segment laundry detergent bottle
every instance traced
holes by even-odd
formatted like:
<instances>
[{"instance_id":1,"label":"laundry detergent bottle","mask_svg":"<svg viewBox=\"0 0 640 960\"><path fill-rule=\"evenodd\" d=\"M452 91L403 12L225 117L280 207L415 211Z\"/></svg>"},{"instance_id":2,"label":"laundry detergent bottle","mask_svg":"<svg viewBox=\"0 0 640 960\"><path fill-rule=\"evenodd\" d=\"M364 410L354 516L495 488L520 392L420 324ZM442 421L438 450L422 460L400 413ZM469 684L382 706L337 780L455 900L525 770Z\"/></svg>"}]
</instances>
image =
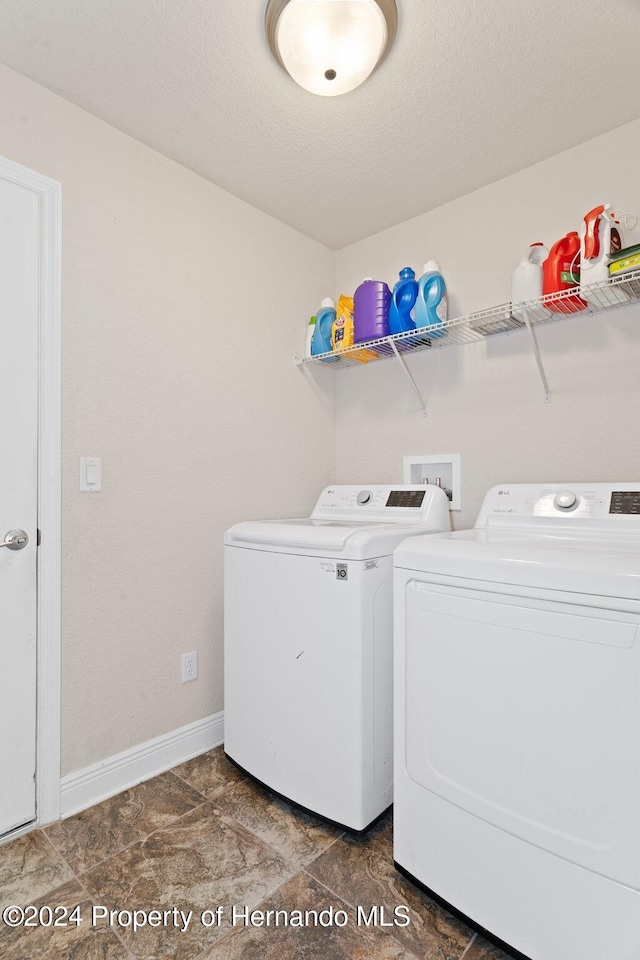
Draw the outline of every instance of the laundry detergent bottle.
<instances>
[{"instance_id":1,"label":"laundry detergent bottle","mask_svg":"<svg viewBox=\"0 0 640 960\"><path fill-rule=\"evenodd\" d=\"M610 204L601 204L585 215L581 239L580 291L583 298L596 306L602 305L602 294L600 290L590 291L586 288L593 284L609 281L609 264L612 254L618 253L623 246L619 220L612 215ZM619 287L614 285L606 290L607 302L614 301L619 303L628 302L629 296Z\"/></svg>"},{"instance_id":2,"label":"laundry detergent bottle","mask_svg":"<svg viewBox=\"0 0 640 960\"><path fill-rule=\"evenodd\" d=\"M523 302L539 299L543 294L543 264L550 253L542 243L538 242L530 245L527 251L512 275L511 295L512 309L512 316L521 322L525 322L525 311L521 306ZM534 309L537 320L551 313L548 309L537 304Z\"/></svg>"},{"instance_id":3,"label":"laundry detergent bottle","mask_svg":"<svg viewBox=\"0 0 640 960\"><path fill-rule=\"evenodd\" d=\"M415 328L433 327L446 321L448 316L446 284L437 264L433 259L424 264L423 273L418 282L418 291L415 306ZM446 330L438 330L434 332L429 331L429 338L445 336Z\"/></svg>"},{"instance_id":4,"label":"laundry detergent bottle","mask_svg":"<svg viewBox=\"0 0 640 960\"><path fill-rule=\"evenodd\" d=\"M543 291L545 295L561 292L574 288L578 288L580 281L580 240L577 231L572 231L552 245L548 256L543 265ZM585 301L576 296L545 304L552 311L566 314L580 311L587 306Z\"/></svg>"},{"instance_id":5,"label":"laundry detergent bottle","mask_svg":"<svg viewBox=\"0 0 640 960\"><path fill-rule=\"evenodd\" d=\"M330 298L326 298L321 301L320 309L317 312L314 332L312 338L311 346L312 356L329 352L332 350L332 328L336 315L335 306L334 301ZM334 360L334 358L327 358L328 362Z\"/></svg>"},{"instance_id":6,"label":"laundry detergent bottle","mask_svg":"<svg viewBox=\"0 0 640 960\"><path fill-rule=\"evenodd\" d=\"M400 279L396 283L393 289L389 311L389 334L396 334L415 329L415 321L412 316L418 292L418 283L415 278L415 271L409 267L404 267L399 274Z\"/></svg>"},{"instance_id":7,"label":"laundry detergent bottle","mask_svg":"<svg viewBox=\"0 0 640 960\"><path fill-rule=\"evenodd\" d=\"M354 320L353 316L354 304L353 298L341 295L338 300L335 317L332 328L332 350L339 351L351 347L354 342Z\"/></svg>"},{"instance_id":8,"label":"laundry detergent bottle","mask_svg":"<svg viewBox=\"0 0 640 960\"><path fill-rule=\"evenodd\" d=\"M355 291L354 298L354 339L355 343L381 338L389 335L389 309L391 298L391 292L386 282L366 278Z\"/></svg>"},{"instance_id":9,"label":"laundry detergent bottle","mask_svg":"<svg viewBox=\"0 0 640 960\"><path fill-rule=\"evenodd\" d=\"M309 357L313 355L312 346L314 331L315 333L316 316L312 316L307 326L304 349L304 356Z\"/></svg>"}]
</instances>

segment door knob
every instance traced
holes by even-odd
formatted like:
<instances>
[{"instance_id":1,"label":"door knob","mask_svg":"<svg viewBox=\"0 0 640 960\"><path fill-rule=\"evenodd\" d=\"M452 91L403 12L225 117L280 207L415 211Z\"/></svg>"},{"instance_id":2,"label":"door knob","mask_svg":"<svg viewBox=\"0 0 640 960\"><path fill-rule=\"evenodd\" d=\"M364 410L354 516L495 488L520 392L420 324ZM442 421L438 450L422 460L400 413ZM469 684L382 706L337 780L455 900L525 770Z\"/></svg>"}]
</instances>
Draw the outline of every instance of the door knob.
<instances>
[{"instance_id":1,"label":"door knob","mask_svg":"<svg viewBox=\"0 0 640 960\"><path fill-rule=\"evenodd\" d=\"M5 536L4 542L0 542L0 547L6 547L14 551L23 549L29 543L29 537L25 530L19 529L10 530Z\"/></svg>"}]
</instances>

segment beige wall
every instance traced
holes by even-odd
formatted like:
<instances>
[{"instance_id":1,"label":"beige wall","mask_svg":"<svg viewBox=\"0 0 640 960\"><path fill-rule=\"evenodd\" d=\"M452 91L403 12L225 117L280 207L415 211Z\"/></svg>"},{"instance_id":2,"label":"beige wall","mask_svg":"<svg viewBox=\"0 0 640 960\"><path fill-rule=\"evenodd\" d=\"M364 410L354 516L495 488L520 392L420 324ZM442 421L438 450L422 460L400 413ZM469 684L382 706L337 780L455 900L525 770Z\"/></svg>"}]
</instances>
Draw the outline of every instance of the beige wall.
<instances>
[{"instance_id":1,"label":"beige wall","mask_svg":"<svg viewBox=\"0 0 640 960\"><path fill-rule=\"evenodd\" d=\"M0 67L0 153L63 184L63 775L222 709L222 538L225 527L242 518L303 514L335 474L333 386L330 380L312 390L291 359L303 347L305 316L334 286L335 254L4 67ZM102 456L104 493L94 496L78 493L79 456ZM197 682L180 684L180 654L196 649L200 658Z\"/></svg>"},{"instance_id":2,"label":"beige wall","mask_svg":"<svg viewBox=\"0 0 640 960\"><path fill-rule=\"evenodd\" d=\"M455 346L409 357L408 364L427 400L428 416L424 419L396 361L386 360L367 367L337 371L337 482L386 482L401 480L403 455L457 452L462 453L462 512L452 514L456 527L472 526L485 490L499 481L640 480L640 446L637 425L640 420L640 310L638 306L586 319L570 319L538 330L538 338L553 394L551 404L546 404L525 330L475 345ZM447 280L452 317L510 300L510 275L531 241L552 243L571 229L579 229L583 215L600 202L610 201L618 208L640 214L640 120L403 224L337 252L337 288L349 294L365 276L380 278L393 285L399 269L408 264L420 272L425 259L436 258ZM481 145L470 145L469 163Z\"/></svg>"}]
</instances>

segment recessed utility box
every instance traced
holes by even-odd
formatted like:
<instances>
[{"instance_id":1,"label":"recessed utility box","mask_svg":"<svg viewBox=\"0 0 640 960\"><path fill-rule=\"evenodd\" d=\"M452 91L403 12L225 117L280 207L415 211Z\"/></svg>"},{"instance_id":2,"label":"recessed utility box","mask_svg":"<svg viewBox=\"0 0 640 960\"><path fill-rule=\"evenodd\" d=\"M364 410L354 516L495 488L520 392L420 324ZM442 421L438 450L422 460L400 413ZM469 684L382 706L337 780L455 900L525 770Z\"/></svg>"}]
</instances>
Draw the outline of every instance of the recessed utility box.
<instances>
[{"instance_id":1,"label":"recessed utility box","mask_svg":"<svg viewBox=\"0 0 640 960\"><path fill-rule=\"evenodd\" d=\"M429 483L439 485L445 490L450 501L450 510L461 510L461 458L460 453L454 454L442 454L404 457L404 471L403 482L409 484L416 484Z\"/></svg>"}]
</instances>

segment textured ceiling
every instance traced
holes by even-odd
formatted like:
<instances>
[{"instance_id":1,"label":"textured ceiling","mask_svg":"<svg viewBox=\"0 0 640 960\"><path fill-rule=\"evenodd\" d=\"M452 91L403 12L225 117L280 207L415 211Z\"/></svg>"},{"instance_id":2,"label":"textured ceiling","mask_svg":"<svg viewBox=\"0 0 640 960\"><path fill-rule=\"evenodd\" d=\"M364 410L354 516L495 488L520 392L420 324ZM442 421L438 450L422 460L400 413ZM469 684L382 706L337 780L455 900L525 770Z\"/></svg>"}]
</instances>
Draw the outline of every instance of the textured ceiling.
<instances>
[{"instance_id":1,"label":"textured ceiling","mask_svg":"<svg viewBox=\"0 0 640 960\"><path fill-rule=\"evenodd\" d=\"M263 30L265 0L0 0L0 60L266 212L334 248L341 248L638 117L640 93L636 53L640 39L640 2L628 0L399 0L399 34L387 60L362 88L339 98L318 98L297 87L270 57Z\"/></svg>"}]
</instances>

